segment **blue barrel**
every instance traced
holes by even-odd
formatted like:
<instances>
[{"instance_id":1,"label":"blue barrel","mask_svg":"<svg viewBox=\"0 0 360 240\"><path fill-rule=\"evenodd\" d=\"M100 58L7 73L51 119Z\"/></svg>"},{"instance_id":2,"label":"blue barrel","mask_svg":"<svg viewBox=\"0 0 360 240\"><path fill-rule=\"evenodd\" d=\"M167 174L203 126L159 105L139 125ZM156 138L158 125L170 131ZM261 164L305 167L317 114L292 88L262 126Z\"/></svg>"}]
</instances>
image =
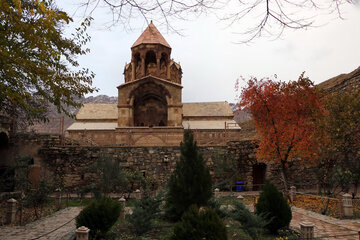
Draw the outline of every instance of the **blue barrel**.
<instances>
[{"instance_id":1,"label":"blue barrel","mask_svg":"<svg viewBox=\"0 0 360 240\"><path fill-rule=\"evenodd\" d=\"M239 181L237 182L236 183L236 191L238 192L242 192L243 190L243 185L244 183L240 181Z\"/></svg>"}]
</instances>

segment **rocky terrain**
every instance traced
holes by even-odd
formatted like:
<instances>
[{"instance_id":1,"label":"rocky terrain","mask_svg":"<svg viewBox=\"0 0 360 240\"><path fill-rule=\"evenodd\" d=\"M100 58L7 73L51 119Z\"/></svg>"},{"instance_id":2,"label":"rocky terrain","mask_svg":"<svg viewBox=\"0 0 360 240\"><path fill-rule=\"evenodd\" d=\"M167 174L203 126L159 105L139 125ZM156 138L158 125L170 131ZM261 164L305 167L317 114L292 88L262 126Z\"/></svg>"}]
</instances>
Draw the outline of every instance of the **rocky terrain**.
<instances>
[{"instance_id":1,"label":"rocky terrain","mask_svg":"<svg viewBox=\"0 0 360 240\"><path fill-rule=\"evenodd\" d=\"M351 72L346 74L341 74L337 76L318 84L318 86L328 92L341 91L351 88L359 88L360 86L360 67L358 67L358 68Z\"/></svg>"}]
</instances>

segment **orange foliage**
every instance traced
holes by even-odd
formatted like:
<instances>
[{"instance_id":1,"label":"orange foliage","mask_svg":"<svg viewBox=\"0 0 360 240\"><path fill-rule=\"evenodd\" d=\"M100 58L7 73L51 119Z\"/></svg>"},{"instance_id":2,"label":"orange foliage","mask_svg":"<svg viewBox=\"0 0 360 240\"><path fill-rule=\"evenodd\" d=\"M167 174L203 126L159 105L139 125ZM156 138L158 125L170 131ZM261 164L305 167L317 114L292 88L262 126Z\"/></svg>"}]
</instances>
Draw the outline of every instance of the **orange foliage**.
<instances>
[{"instance_id":1,"label":"orange foliage","mask_svg":"<svg viewBox=\"0 0 360 240\"><path fill-rule=\"evenodd\" d=\"M293 81L288 83L282 82L276 82L268 78L259 80L252 78L248 81L248 86L242 89L240 99L240 105L243 109L247 109L252 115L259 138L259 147L257 150L257 155L258 159L263 159L267 161L276 161L280 163L285 167L288 167L290 162L295 158L305 160L316 160L319 143L314 137L315 129L314 121L315 117L321 116L322 106L320 99L320 93L314 89L312 82L302 74L297 81Z\"/></svg>"},{"instance_id":2,"label":"orange foliage","mask_svg":"<svg viewBox=\"0 0 360 240\"><path fill-rule=\"evenodd\" d=\"M311 195L297 195L295 201L292 202L291 205L321 214L322 210L325 206L327 199L327 197L323 197L314 195L310 196ZM339 206L339 201L341 201L341 199L335 200L337 199L330 199L328 207L326 214L327 215L338 218L340 217Z\"/></svg>"}]
</instances>

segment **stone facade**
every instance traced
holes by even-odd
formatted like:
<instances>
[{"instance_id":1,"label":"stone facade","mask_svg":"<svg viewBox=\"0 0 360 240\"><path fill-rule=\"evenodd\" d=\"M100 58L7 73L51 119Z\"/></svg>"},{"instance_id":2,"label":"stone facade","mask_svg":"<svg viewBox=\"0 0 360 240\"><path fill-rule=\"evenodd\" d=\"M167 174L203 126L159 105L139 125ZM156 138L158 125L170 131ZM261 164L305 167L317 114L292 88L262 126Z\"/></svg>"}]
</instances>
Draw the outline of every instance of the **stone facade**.
<instances>
[{"instance_id":1,"label":"stone facade","mask_svg":"<svg viewBox=\"0 0 360 240\"><path fill-rule=\"evenodd\" d=\"M178 146L183 139L184 127L198 131L194 138L202 145L225 145L227 141L238 140L240 127L233 119L234 115L228 102L194 103L182 103L182 87L181 83L182 73L181 66L171 58L171 48L164 38L151 22L145 30L135 42L131 48L131 62L124 67L124 83L118 86L118 104L84 104L77 114L77 121L67 129L69 137L85 143L102 146Z\"/></svg>"}]
</instances>

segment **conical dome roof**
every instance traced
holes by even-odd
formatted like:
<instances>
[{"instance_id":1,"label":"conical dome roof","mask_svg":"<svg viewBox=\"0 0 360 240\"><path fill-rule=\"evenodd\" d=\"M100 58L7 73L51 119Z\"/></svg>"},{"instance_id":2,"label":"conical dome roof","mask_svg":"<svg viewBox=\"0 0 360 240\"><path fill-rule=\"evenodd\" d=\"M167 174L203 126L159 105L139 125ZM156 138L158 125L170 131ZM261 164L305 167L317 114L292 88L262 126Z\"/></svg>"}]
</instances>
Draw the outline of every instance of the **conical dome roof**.
<instances>
[{"instance_id":1,"label":"conical dome roof","mask_svg":"<svg viewBox=\"0 0 360 240\"><path fill-rule=\"evenodd\" d=\"M170 46L152 22L152 20L145 30L135 42L132 46L132 48L137 46L141 44L160 44L165 46L169 48L171 48Z\"/></svg>"}]
</instances>

